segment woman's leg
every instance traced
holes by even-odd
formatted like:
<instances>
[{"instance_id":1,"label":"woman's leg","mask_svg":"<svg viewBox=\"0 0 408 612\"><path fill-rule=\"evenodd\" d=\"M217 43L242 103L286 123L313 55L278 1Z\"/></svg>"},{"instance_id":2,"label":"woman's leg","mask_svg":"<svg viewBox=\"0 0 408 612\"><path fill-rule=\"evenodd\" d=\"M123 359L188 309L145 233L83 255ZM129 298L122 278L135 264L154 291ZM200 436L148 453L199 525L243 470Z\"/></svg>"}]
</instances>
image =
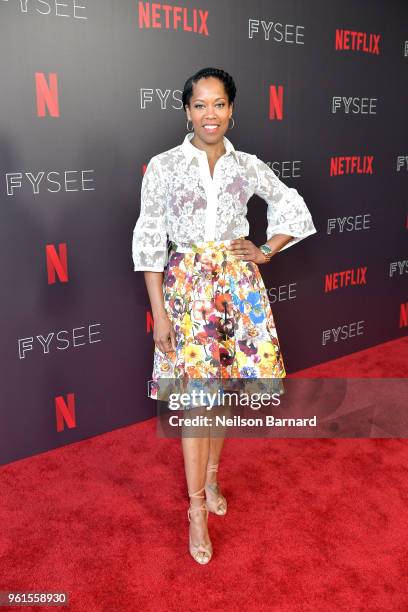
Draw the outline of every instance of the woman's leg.
<instances>
[{"instance_id":1,"label":"woman's leg","mask_svg":"<svg viewBox=\"0 0 408 612\"><path fill-rule=\"evenodd\" d=\"M223 514L226 510L226 500L220 501L221 490L217 484L217 470L225 440L226 425L220 424L210 429L208 461L206 472L206 499L212 504L213 508L218 507L217 513ZM229 405L215 407L211 412L213 416L218 415L228 418L231 414L231 410Z\"/></svg>"},{"instance_id":2,"label":"woman's leg","mask_svg":"<svg viewBox=\"0 0 408 612\"><path fill-rule=\"evenodd\" d=\"M183 427L182 438L182 446L184 461L184 465L188 491L190 495L204 488L209 454L209 448L210 442L208 425L199 427ZM197 545L201 543L207 545L211 543L208 532L206 511L201 510L193 510L190 514L190 534L193 543ZM190 506L192 509L201 507L205 498L194 497L190 497ZM191 416L202 415L206 414L205 408L199 409L198 408L191 411ZM204 489L200 494L204 496Z\"/></svg>"},{"instance_id":3,"label":"woman's leg","mask_svg":"<svg viewBox=\"0 0 408 612\"><path fill-rule=\"evenodd\" d=\"M209 454L210 442L209 433L205 436L201 437L187 437L183 435L182 440L185 473L187 482L188 491L192 493L200 489L204 486ZM200 505L199 501L194 505Z\"/></svg>"},{"instance_id":4,"label":"woman's leg","mask_svg":"<svg viewBox=\"0 0 408 612\"><path fill-rule=\"evenodd\" d=\"M208 463L207 467L211 465L219 465L221 455L225 440L225 435L222 437L213 437L210 433L209 444L209 448ZM217 480L217 476L216 472L212 471L208 471L206 475L206 483L213 483Z\"/></svg>"}]
</instances>

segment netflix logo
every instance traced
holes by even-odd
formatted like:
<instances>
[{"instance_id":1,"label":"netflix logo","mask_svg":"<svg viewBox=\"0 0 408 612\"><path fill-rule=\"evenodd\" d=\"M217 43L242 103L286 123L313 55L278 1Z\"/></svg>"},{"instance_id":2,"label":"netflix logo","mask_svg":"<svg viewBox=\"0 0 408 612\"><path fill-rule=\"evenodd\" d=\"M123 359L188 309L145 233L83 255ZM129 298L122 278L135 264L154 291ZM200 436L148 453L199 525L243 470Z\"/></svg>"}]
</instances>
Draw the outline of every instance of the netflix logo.
<instances>
[{"instance_id":1,"label":"netflix logo","mask_svg":"<svg viewBox=\"0 0 408 612\"><path fill-rule=\"evenodd\" d=\"M325 275L325 292L330 292L340 288L358 285L366 285L366 277L367 267L359 267L355 269L350 269Z\"/></svg>"},{"instance_id":2,"label":"netflix logo","mask_svg":"<svg viewBox=\"0 0 408 612\"><path fill-rule=\"evenodd\" d=\"M400 328L404 327L408 327L408 302L400 304L400 309L399 326Z\"/></svg>"},{"instance_id":3,"label":"netflix logo","mask_svg":"<svg viewBox=\"0 0 408 612\"><path fill-rule=\"evenodd\" d=\"M58 77L57 73L49 73L48 80L46 76L43 72L36 72L34 76L35 80L35 85L37 109L37 116L43 118L47 116L47 111L49 116L57 118L60 117L59 90L58 89Z\"/></svg>"},{"instance_id":4,"label":"netflix logo","mask_svg":"<svg viewBox=\"0 0 408 612\"><path fill-rule=\"evenodd\" d=\"M380 53L379 45L380 39L380 35L376 34L350 30L336 29L335 36L335 50L348 50L369 53L379 55Z\"/></svg>"},{"instance_id":5,"label":"netflix logo","mask_svg":"<svg viewBox=\"0 0 408 612\"><path fill-rule=\"evenodd\" d=\"M77 423L76 421L75 406L75 393L67 393L66 399L64 396L56 396L54 399L55 406L56 424L56 428L58 432L64 431L65 425L70 429L75 428Z\"/></svg>"},{"instance_id":6,"label":"netflix logo","mask_svg":"<svg viewBox=\"0 0 408 612\"><path fill-rule=\"evenodd\" d=\"M138 23L140 29L164 29L181 30L187 32L191 32L206 36L209 35L207 22L208 16L208 12L200 9L177 6L166 4L143 2L139 1L138 6Z\"/></svg>"},{"instance_id":7,"label":"netflix logo","mask_svg":"<svg viewBox=\"0 0 408 612\"><path fill-rule=\"evenodd\" d=\"M46 260L48 280L48 284L55 284L57 275L60 282L68 282L68 269L67 246L65 242L58 245L58 252L53 244L46 245Z\"/></svg>"},{"instance_id":8,"label":"netflix logo","mask_svg":"<svg viewBox=\"0 0 408 612\"><path fill-rule=\"evenodd\" d=\"M282 85L277 86L275 85L270 85L269 90L269 113L268 118L271 120L283 120L283 99L284 89Z\"/></svg>"},{"instance_id":9,"label":"netflix logo","mask_svg":"<svg viewBox=\"0 0 408 612\"><path fill-rule=\"evenodd\" d=\"M347 174L373 174L373 163L374 155L365 155L363 156L346 156L332 157L330 160L330 176L339 176Z\"/></svg>"}]
</instances>

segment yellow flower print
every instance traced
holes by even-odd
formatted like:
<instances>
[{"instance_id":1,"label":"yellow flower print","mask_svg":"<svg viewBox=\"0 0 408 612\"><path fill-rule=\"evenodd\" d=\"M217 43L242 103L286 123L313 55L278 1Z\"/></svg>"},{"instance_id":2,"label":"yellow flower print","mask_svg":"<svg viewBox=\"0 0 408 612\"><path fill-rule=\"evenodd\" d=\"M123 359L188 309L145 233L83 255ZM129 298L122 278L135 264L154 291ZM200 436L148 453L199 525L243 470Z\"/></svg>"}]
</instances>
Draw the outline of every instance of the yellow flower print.
<instances>
[{"instance_id":1,"label":"yellow flower print","mask_svg":"<svg viewBox=\"0 0 408 612\"><path fill-rule=\"evenodd\" d=\"M183 319L182 326L183 332L186 338L190 337L192 333L192 323L190 313L186 313Z\"/></svg>"},{"instance_id":2,"label":"yellow flower print","mask_svg":"<svg viewBox=\"0 0 408 612\"><path fill-rule=\"evenodd\" d=\"M258 355L261 359L262 366L265 362L273 362L276 358L275 351L273 343L267 341L263 341L258 344Z\"/></svg>"},{"instance_id":3,"label":"yellow flower print","mask_svg":"<svg viewBox=\"0 0 408 612\"><path fill-rule=\"evenodd\" d=\"M186 361L188 364L192 366L197 365L197 363L201 360L202 356L200 349L201 348L196 345L192 344L190 344L186 347L185 351L185 355Z\"/></svg>"}]
</instances>

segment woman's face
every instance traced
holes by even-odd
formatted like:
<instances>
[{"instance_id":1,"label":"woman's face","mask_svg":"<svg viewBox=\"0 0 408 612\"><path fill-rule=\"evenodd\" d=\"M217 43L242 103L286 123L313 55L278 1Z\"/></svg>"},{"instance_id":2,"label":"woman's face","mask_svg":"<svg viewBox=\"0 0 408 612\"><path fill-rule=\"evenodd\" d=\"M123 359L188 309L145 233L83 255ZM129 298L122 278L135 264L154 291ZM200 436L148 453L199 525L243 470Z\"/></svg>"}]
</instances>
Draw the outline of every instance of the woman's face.
<instances>
[{"instance_id":1,"label":"woman's face","mask_svg":"<svg viewBox=\"0 0 408 612\"><path fill-rule=\"evenodd\" d=\"M200 79L197 83L193 83L193 92L190 101L190 105L186 107L187 118L192 121L196 138L197 137L207 144L213 144L222 139L229 126L229 120L232 115L233 104L229 104L228 97L224 87L224 83L220 79L213 77L206 77Z\"/></svg>"}]
</instances>

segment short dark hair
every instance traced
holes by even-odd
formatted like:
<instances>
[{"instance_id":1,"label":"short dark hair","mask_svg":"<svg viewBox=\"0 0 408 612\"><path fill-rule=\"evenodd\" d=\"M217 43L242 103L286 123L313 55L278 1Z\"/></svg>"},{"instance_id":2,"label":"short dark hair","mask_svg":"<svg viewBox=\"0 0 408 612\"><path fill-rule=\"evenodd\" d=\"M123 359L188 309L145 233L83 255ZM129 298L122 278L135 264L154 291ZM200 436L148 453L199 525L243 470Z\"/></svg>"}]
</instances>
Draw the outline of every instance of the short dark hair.
<instances>
[{"instance_id":1,"label":"short dark hair","mask_svg":"<svg viewBox=\"0 0 408 612\"><path fill-rule=\"evenodd\" d=\"M183 110L189 104L193 91L193 83L196 83L199 79L209 77L216 77L224 83L224 87L228 97L229 104L234 102L236 94L236 87L232 76L225 71L221 69L211 67L207 67L200 70L186 80L183 90L182 97Z\"/></svg>"}]
</instances>

